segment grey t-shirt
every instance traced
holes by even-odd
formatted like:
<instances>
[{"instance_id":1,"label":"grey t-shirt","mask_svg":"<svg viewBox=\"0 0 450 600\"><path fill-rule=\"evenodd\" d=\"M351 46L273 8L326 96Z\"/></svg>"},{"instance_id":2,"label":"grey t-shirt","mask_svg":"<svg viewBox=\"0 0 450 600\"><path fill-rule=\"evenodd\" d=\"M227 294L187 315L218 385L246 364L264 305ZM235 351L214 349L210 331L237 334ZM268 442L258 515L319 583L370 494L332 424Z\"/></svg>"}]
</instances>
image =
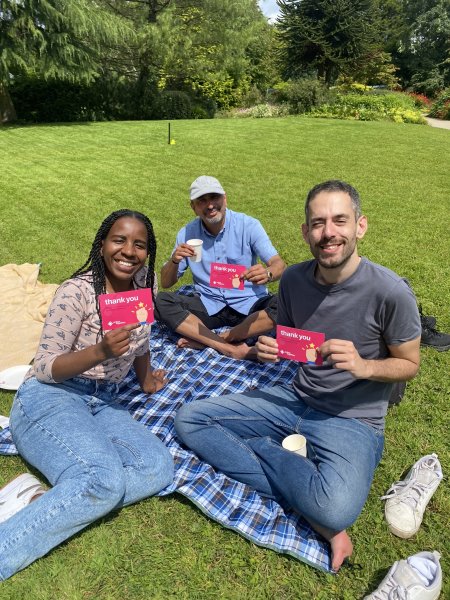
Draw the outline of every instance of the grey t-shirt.
<instances>
[{"instance_id":1,"label":"grey t-shirt","mask_svg":"<svg viewBox=\"0 0 450 600\"><path fill-rule=\"evenodd\" d=\"M279 286L278 324L323 333L326 339L340 339L352 341L363 359L382 359L389 356L387 345L398 345L416 338L421 334L420 319L414 294L405 281L389 269L362 258L356 272L344 282L334 285L322 285L315 280L314 274L317 262L313 260L291 266L284 273ZM332 415L361 419L376 427L382 428L393 384L384 382L354 379L350 373L327 364L320 366L302 363L292 385L304 402L313 408Z\"/></svg>"}]
</instances>

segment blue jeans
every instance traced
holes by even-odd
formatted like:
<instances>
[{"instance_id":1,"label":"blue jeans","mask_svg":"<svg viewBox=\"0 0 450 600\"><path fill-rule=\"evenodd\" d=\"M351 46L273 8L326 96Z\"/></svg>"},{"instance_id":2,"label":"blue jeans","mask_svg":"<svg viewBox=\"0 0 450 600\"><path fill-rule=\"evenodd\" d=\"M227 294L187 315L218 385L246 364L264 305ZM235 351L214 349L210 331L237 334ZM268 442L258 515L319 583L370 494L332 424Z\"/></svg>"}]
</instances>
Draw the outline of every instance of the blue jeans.
<instances>
[{"instance_id":1,"label":"blue jeans","mask_svg":"<svg viewBox=\"0 0 450 600\"><path fill-rule=\"evenodd\" d=\"M290 386L280 386L196 401L181 408L175 420L175 428L181 440L207 462L234 479L248 484L264 495L270 497L302 514L307 520L335 532L344 530L356 520L367 498L375 469L381 458L384 442L383 433L358 420L333 416L310 408L299 397ZM294 433L303 434L307 440L307 459L281 447L283 438Z\"/></svg>"},{"instance_id":2,"label":"blue jeans","mask_svg":"<svg viewBox=\"0 0 450 600\"><path fill-rule=\"evenodd\" d=\"M94 521L113 510L152 495L171 483L173 476L173 460L168 450L159 439L131 417L127 410L116 403L118 388L116 384L77 377L58 384L43 384L33 378L24 382L16 394L10 416L10 424L15 444L22 457L42 473L54 487L0 525L0 580L6 579Z\"/></svg>"}]
</instances>

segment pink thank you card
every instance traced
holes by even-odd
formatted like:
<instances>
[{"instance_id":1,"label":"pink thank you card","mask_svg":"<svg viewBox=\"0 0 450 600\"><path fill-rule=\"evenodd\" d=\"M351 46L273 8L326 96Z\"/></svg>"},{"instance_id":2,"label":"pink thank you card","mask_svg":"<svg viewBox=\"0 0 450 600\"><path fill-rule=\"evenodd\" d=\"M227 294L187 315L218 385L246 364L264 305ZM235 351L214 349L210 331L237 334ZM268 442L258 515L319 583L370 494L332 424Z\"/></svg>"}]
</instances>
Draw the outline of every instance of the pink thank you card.
<instances>
[{"instance_id":1,"label":"pink thank you card","mask_svg":"<svg viewBox=\"0 0 450 600\"><path fill-rule=\"evenodd\" d=\"M323 365L323 360L321 355L317 353L317 349L325 340L325 336L323 333L315 332L277 325L276 332L276 339L279 347L278 354L281 358L318 365Z\"/></svg>"},{"instance_id":2,"label":"pink thank you card","mask_svg":"<svg viewBox=\"0 0 450 600\"><path fill-rule=\"evenodd\" d=\"M99 296L99 303L103 326L103 330L110 330L118 328L128 324L140 323L142 324L154 322L154 313L152 297L150 288L144 288L126 292L107 294L103 294Z\"/></svg>"},{"instance_id":3,"label":"pink thank you card","mask_svg":"<svg viewBox=\"0 0 450 600\"><path fill-rule=\"evenodd\" d=\"M244 290L244 280L240 280L240 276L247 270L247 266L240 265L217 263L211 263L210 283L210 287Z\"/></svg>"}]
</instances>

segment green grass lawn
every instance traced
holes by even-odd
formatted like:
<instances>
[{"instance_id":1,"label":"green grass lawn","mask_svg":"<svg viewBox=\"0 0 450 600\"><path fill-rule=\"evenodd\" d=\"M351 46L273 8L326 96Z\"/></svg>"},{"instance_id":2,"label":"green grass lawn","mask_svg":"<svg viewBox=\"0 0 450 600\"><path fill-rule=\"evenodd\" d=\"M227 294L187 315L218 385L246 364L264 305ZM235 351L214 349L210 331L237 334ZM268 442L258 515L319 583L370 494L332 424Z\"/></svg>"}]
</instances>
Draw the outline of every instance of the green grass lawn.
<instances>
[{"instance_id":1,"label":"green grass lawn","mask_svg":"<svg viewBox=\"0 0 450 600\"><path fill-rule=\"evenodd\" d=\"M178 121L171 124L175 145L167 145L167 122L109 123L0 128L0 263L42 262L41 281L59 283L85 262L94 235L102 219L113 210L127 207L146 212L153 221L158 242L157 268L168 258L178 229L193 216L188 201L188 186L199 174L217 176L227 191L229 207L259 217L287 264L307 259L310 253L299 236L305 195L313 185L328 178L341 178L353 184L360 191L370 227L360 253L408 277L426 313L437 316L439 329L450 332L450 248L448 236L450 217L448 158L450 154L450 131L427 127L376 122L337 121L289 117L281 119ZM291 558L258 547L204 517L191 503L177 495L162 499L152 498L104 519L4 583L0 583L0 599L145 599L149 598L298 599L357 599L375 588L395 560L426 549L443 552L444 597L450 597L448 541L450 514L448 475L450 468L448 445L449 354L423 348L420 375L408 385L406 398L388 414L385 455L378 469L367 504L350 533L355 546L354 561L358 567L342 569L338 576L326 575ZM379 496L421 456L437 451L447 478L439 487L427 509L421 530L412 540L401 540L388 533ZM0 486L27 468L19 457L0 457ZM0 392L0 414L8 414L14 394Z\"/></svg>"}]
</instances>

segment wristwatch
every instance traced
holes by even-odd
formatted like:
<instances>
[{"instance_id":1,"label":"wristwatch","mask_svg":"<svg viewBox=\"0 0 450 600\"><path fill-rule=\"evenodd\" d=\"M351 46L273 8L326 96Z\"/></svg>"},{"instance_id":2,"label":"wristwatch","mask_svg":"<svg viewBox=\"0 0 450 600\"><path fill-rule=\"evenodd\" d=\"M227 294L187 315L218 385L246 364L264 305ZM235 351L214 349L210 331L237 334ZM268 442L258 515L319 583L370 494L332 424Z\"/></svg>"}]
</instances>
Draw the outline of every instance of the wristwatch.
<instances>
[{"instance_id":1,"label":"wristwatch","mask_svg":"<svg viewBox=\"0 0 450 600\"><path fill-rule=\"evenodd\" d=\"M268 278L268 282L271 282L273 280L273 276L272 272L268 269L266 269L266 271Z\"/></svg>"}]
</instances>

